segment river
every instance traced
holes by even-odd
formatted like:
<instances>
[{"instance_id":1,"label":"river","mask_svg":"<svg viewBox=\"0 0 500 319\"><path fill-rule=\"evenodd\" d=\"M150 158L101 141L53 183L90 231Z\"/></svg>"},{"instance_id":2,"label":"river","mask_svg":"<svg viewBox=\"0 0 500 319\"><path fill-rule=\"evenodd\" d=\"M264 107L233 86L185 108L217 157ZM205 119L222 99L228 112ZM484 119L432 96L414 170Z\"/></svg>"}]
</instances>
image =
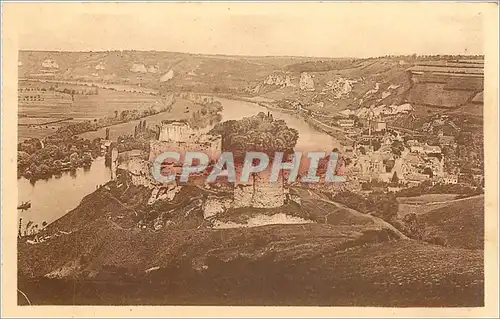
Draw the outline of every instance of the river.
<instances>
[{"instance_id":1,"label":"river","mask_svg":"<svg viewBox=\"0 0 500 319\"><path fill-rule=\"evenodd\" d=\"M77 169L76 172L64 172L59 176L54 176L46 180L39 180L33 183L24 178L18 179L18 203L26 201L31 201L32 207L25 211L19 211L18 217L23 219L23 226L30 220L41 227L43 221L50 223L54 221L73 209L78 206L83 197L89 194L95 190L97 185L105 184L110 178L110 169L106 167L104 157L99 157L93 161L91 167L87 169L81 168Z\"/></svg>"},{"instance_id":2,"label":"river","mask_svg":"<svg viewBox=\"0 0 500 319\"><path fill-rule=\"evenodd\" d=\"M44 221L51 223L79 205L82 198L95 190L97 185L105 184L110 178L110 170L104 165L104 158L100 157L95 160L88 170L78 169L75 173L65 172L61 176L37 181L33 184L25 178L18 179L18 203L30 200L32 207L26 211L19 213L19 217L23 218L23 224L30 220L39 225ZM329 135L318 131L302 119L293 115L272 110L273 118L284 120L288 126L297 129L299 133L299 138L295 150L300 151L330 151L335 147L340 147L340 143ZM263 112L268 113L267 109L255 103L223 98L216 98L223 105L222 120L236 120ZM114 130L112 125L110 131Z\"/></svg>"},{"instance_id":3,"label":"river","mask_svg":"<svg viewBox=\"0 0 500 319\"><path fill-rule=\"evenodd\" d=\"M289 127L296 129L299 133L299 137L295 149L297 151L330 151L336 147L340 148L341 146L339 142L331 136L317 130L300 117L295 115L282 112L273 109L269 111L273 116L274 119L284 120ZM267 113L268 109L255 103L243 101L226 99L227 98L217 98L223 106L222 119L223 121L232 120L236 120L254 115L259 112L263 112Z\"/></svg>"}]
</instances>

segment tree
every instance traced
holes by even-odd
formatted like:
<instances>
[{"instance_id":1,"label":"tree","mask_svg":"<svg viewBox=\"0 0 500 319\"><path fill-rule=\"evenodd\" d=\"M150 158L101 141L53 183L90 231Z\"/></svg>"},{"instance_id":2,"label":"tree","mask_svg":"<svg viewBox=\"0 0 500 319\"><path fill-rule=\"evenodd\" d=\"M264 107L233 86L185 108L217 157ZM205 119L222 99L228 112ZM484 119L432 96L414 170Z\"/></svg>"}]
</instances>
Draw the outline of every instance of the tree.
<instances>
[{"instance_id":1,"label":"tree","mask_svg":"<svg viewBox=\"0 0 500 319\"><path fill-rule=\"evenodd\" d=\"M267 153L271 156L277 152L287 152L293 150L298 139L298 131L292 128L287 127L286 123L281 120L274 120L269 116L262 112L255 116L246 117L238 121L232 120L217 124L211 132L213 134L218 134L222 135L223 143L222 147L224 151L232 151L236 159L240 159L248 151L258 151Z\"/></svg>"},{"instance_id":2,"label":"tree","mask_svg":"<svg viewBox=\"0 0 500 319\"><path fill-rule=\"evenodd\" d=\"M49 166L45 164L43 164L39 165L39 167L40 173L38 174L45 176L49 174L50 172L50 168Z\"/></svg>"},{"instance_id":3,"label":"tree","mask_svg":"<svg viewBox=\"0 0 500 319\"><path fill-rule=\"evenodd\" d=\"M86 153L82 155L82 161L83 165L88 166L92 163L92 158L90 154Z\"/></svg>"},{"instance_id":4,"label":"tree","mask_svg":"<svg viewBox=\"0 0 500 319\"><path fill-rule=\"evenodd\" d=\"M394 155L401 156L402 152L403 150L404 152L404 146L402 142L398 140L395 140L391 145L391 150Z\"/></svg>"},{"instance_id":5,"label":"tree","mask_svg":"<svg viewBox=\"0 0 500 319\"><path fill-rule=\"evenodd\" d=\"M431 179L433 176L433 172L431 168L427 167L423 170L423 174L428 175Z\"/></svg>"},{"instance_id":6,"label":"tree","mask_svg":"<svg viewBox=\"0 0 500 319\"><path fill-rule=\"evenodd\" d=\"M399 184L399 179L397 175L397 172L395 171L391 179L391 185L396 186Z\"/></svg>"},{"instance_id":7,"label":"tree","mask_svg":"<svg viewBox=\"0 0 500 319\"><path fill-rule=\"evenodd\" d=\"M80 159L78 153L75 152L71 154L69 159L70 159L71 165L74 169L75 168L79 166L79 161Z\"/></svg>"},{"instance_id":8,"label":"tree","mask_svg":"<svg viewBox=\"0 0 500 319\"><path fill-rule=\"evenodd\" d=\"M408 237L419 240L422 240L424 236L425 232L425 223L420 220L416 214L412 212L404 216L403 221L403 222L405 226L404 232Z\"/></svg>"},{"instance_id":9,"label":"tree","mask_svg":"<svg viewBox=\"0 0 500 319\"><path fill-rule=\"evenodd\" d=\"M376 215L384 220L389 222L393 220L397 216L398 210L398 203L395 195L386 193L378 192L374 192L367 197L368 202L368 207L371 207L375 214Z\"/></svg>"}]
</instances>

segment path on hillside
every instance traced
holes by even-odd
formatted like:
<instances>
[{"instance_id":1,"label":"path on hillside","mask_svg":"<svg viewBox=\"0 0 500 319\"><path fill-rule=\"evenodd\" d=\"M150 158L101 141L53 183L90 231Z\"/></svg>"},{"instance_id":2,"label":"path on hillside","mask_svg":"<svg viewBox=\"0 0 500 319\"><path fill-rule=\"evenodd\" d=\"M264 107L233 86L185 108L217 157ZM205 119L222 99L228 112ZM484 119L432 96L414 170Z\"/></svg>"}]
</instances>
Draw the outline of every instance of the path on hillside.
<instances>
[{"instance_id":1,"label":"path on hillside","mask_svg":"<svg viewBox=\"0 0 500 319\"><path fill-rule=\"evenodd\" d=\"M462 198L449 200L441 201L437 201L421 203L398 203L401 204L415 206L437 205L444 204L450 204L476 198L484 197L484 194L480 194L478 195Z\"/></svg>"},{"instance_id":2,"label":"path on hillside","mask_svg":"<svg viewBox=\"0 0 500 319\"><path fill-rule=\"evenodd\" d=\"M124 203L119 199L113 195L110 191L106 190L105 191L104 193L108 195L108 197L112 198L114 200L124 208L128 210L132 210L137 217L138 215L136 211L135 211L134 207L129 206Z\"/></svg>"},{"instance_id":3,"label":"path on hillside","mask_svg":"<svg viewBox=\"0 0 500 319\"><path fill-rule=\"evenodd\" d=\"M294 187L295 190L299 192L302 191L306 191L310 195L312 199L332 204L339 208L345 209L351 213L356 216L365 217L371 218L375 225L381 226L387 228L391 230L401 239L409 239L409 238L389 223L375 216L369 214L365 214L339 203L326 199L322 198L314 192L312 190L308 189L296 188Z\"/></svg>"},{"instance_id":4,"label":"path on hillside","mask_svg":"<svg viewBox=\"0 0 500 319\"><path fill-rule=\"evenodd\" d=\"M340 132L346 134L348 134L350 133L340 128L334 127L326 124L315 118L311 116L308 116L306 117L314 121L320 125L324 127L324 129L327 129ZM356 140L346 135L344 137L344 138L351 141L355 141Z\"/></svg>"}]
</instances>

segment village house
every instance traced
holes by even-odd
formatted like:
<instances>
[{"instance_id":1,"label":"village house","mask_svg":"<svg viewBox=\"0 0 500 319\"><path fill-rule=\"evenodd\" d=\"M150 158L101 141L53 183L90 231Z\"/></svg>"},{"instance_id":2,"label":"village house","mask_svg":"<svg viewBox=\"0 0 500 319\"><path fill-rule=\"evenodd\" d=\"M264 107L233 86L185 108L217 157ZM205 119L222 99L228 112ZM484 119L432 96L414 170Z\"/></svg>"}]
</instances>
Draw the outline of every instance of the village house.
<instances>
[{"instance_id":1,"label":"village house","mask_svg":"<svg viewBox=\"0 0 500 319\"><path fill-rule=\"evenodd\" d=\"M449 136L441 135L437 138L439 139L439 144L442 145L450 145L454 144L455 140L456 139L452 136Z\"/></svg>"},{"instance_id":2,"label":"village house","mask_svg":"<svg viewBox=\"0 0 500 319\"><path fill-rule=\"evenodd\" d=\"M457 184L458 182L458 175L454 174L451 174L445 173L441 179L441 182L445 184Z\"/></svg>"},{"instance_id":3,"label":"village house","mask_svg":"<svg viewBox=\"0 0 500 319\"><path fill-rule=\"evenodd\" d=\"M437 146L429 145L427 143L423 144L417 143L413 143L410 147L410 151L411 153L430 154L441 154L441 147ZM408 141L407 144L409 144Z\"/></svg>"},{"instance_id":4,"label":"village house","mask_svg":"<svg viewBox=\"0 0 500 319\"><path fill-rule=\"evenodd\" d=\"M406 141L407 146L409 147L419 145L419 142L417 140L413 139L410 139Z\"/></svg>"},{"instance_id":5,"label":"village house","mask_svg":"<svg viewBox=\"0 0 500 319\"><path fill-rule=\"evenodd\" d=\"M417 186L423 182L429 179L429 176L424 174L418 173L410 173L412 174L408 174L405 178L408 184L408 187L413 187Z\"/></svg>"},{"instance_id":6,"label":"village house","mask_svg":"<svg viewBox=\"0 0 500 319\"><path fill-rule=\"evenodd\" d=\"M337 125L341 127L354 127L355 121L352 119L340 119L337 121Z\"/></svg>"},{"instance_id":7,"label":"village house","mask_svg":"<svg viewBox=\"0 0 500 319\"><path fill-rule=\"evenodd\" d=\"M395 186L389 186L388 188L388 192L393 193L395 193L401 190L402 188L403 187Z\"/></svg>"},{"instance_id":8,"label":"village house","mask_svg":"<svg viewBox=\"0 0 500 319\"><path fill-rule=\"evenodd\" d=\"M378 120L373 122L372 123L372 130L376 131L374 132L379 132L387 129L385 121Z\"/></svg>"},{"instance_id":9,"label":"village house","mask_svg":"<svg viewBox=\"0 0 500 319\"><path fill-rule=\"evenodd\" d=\"M423 147L423 152L427 154L441 154L441 147L437 146L434 146L425 144Z\"/></svg>"},{"instance_id":10,"label":"village house","mask_svg":"<svg viewBox=\"0 0 500 319\"><path fill-rule=\"evenodd\" d=\"M410 146L410 152L413 153L423 153L424 148L423 147L423 146L419 144L415 144L415 145Z\"/></svg>"}]
</instances>

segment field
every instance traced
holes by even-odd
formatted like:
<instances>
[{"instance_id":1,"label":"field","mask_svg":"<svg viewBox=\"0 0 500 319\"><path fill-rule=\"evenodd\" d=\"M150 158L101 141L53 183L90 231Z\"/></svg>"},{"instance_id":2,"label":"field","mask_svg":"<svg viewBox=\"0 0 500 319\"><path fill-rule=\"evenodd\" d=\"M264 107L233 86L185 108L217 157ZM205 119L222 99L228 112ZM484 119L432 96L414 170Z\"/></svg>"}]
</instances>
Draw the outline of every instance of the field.
<instances>
[{"instance_id":1,"label":"field","mask_svg":"<svg viewBox=\"0 0 500 319\"><path fill-rule=\"evenodd\" d=\"M122 110L133 109L144 109L155 103L159 100L159 97L143 93L123 92L108 90L104 89L100 89L98 95L74 95L74 101L71 101L71 96L67 97L63 103L46 101L38 103L20 104L18 112L30 117L72 117L76 119L97 119L106 116L113 116L115 111L121 112Z\"/></svg>"},{"instance_id":2,"label":"field","mask_svg":"<svg viewBox=\"0 0 500 319\"><path fill-rule=\"evenodd\" d=\"M21 142L29 138L38 138L40 139L48 136L56 132L59 128L72 123L79 122L74 120L69 120L51 124L34 126L18 125L18 131L17 129L18 137L18 141ZM60 117L54 117L52 118L48 118L52 121L57 120L62 118ZM22 119L23 121L26 119L18 118L20 123Z\"/></svg>"},{"instance_id":3,"label":"field","mask_svg":"<svg viewBox=\"0 0 500 319\"><path fill-rule=\"evenodd\" d=\"M174 103L170 112L163 112L137 120L110 126L108 127L110 131L110 139L116 140L119 136L133 134L134 128L140 120L145 120L150 127L155 127L155 125L159 124L164 120L170 120L177 119L175 120L187 119L195 111L200 108L200 106L189 101L185 100L177 99L175 103ZM106 128L102 128L95 131L91 131L78 135L87 139L104 138L105 136Z\"/></svg>"},{"instance_id":4,"label":"field","mask_svg":"<svg viewBox=\"0 0 500 319\"><path fill-rule=\"evenodd\" d=\"M114 117L116 112L135 109L140 110L149 108L150 106L160 102L161 97L155 96L150 94L134 92L126 92L104 89L99 89L97 95L85 95L75 94L72 101L71 94L55 93L64 98L48 98L41 101L20 101L18 111L21 117L19 117L18 136L19 141L33 137L42 138L51 134L57 130L62 125L79 121L88 120L96 120L105 117ZM54 84L25 81L20 81L20 89L26 89L37 90L19 94L39 95L43 97L49 95L54 96L54 92L41 91L41 88L46 89ZM89 88L86 86L66 85L69 87L76 90L80 89L84 90ZM43 123L57 121L65 118L74 118L70 120L57 123L45 124ZM40 124L29 128L28 124Z\"/></svg>"},{"instance_id":5,"label":"field","mask_svg":"<svg viewBox=\"0 0 500 319\"><path fill-rule=\"evenodd\" d=\"M449 201L453 201L457 195L455 194L426 194L415 197L400 197L397 199L399 204L398 207L399 216L404 217L405 215L410 213L423 214L436 209L450 205Z\"/></svg>"},{"instance_id":6,"label":"field","mask_svg":"<svg viewBox=\"0 0 500 319\"><path fill-rule=\"evenodd\" d=\"M447 84L435 83L416 83L410 91L407 98L409 103L414 104L418 104L446 108L455 108L465 104L475 96L475 92L460 90L452 90L446 89Z\"/></svg>"}]
</instances>

